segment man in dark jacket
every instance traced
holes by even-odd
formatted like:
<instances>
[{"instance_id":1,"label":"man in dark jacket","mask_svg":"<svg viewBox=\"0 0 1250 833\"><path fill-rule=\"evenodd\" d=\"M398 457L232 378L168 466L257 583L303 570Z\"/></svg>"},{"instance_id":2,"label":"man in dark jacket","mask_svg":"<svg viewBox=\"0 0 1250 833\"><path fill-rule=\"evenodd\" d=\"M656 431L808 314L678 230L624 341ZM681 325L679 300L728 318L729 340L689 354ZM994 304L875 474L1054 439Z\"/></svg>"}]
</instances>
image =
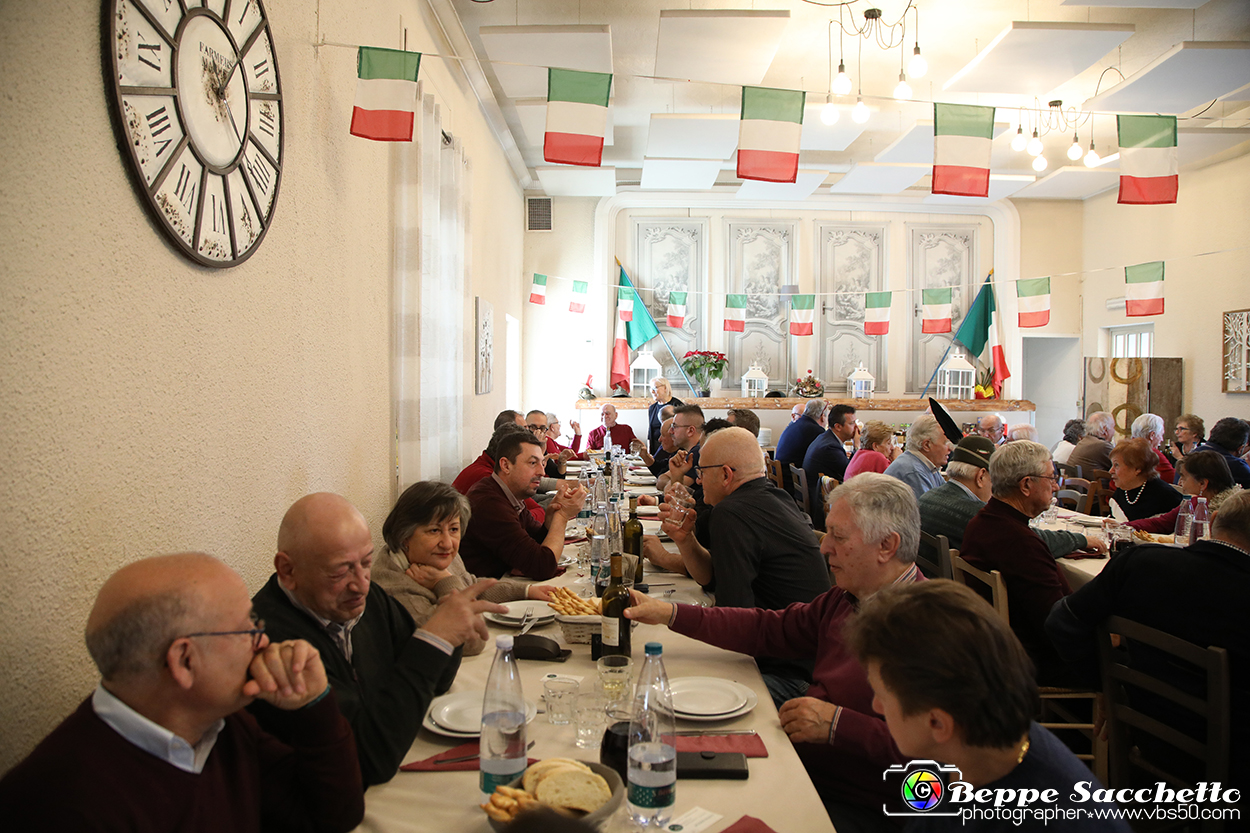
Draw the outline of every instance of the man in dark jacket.
<instances>
[{"instance_id":1,"label":"man in dark jacket","mask_svg":"<svg viewBox=\"0 0 1250 833\"><path fill-rule=\"evenodd\" d=\"M1244 489L1250 489L1250 465L1239 455L1244 453L1247 442L1250 441L1250 424L1243 420L1233 417L1226 417L1221 419L1212 427L1208 440L1194 449L1196 451L1213 451L1222 455L1228 464L1234 480L1238 484Z\"/></svg>"},{"instance_id":2,"label":"man in dark jacket","mask_svg":"<svg viewBox=\"0 0 1250 833\"><path fill-rule=\"evenodd\" d=\"M802 466L809 446L825 429L824 415L828 404L824 399L811 399L803 408L802 413L785 428L778 440L774 454L774 459L782 463L784 486L787 491L792 491L793 488L789 465Z\"/></svg>"}]
</instances>

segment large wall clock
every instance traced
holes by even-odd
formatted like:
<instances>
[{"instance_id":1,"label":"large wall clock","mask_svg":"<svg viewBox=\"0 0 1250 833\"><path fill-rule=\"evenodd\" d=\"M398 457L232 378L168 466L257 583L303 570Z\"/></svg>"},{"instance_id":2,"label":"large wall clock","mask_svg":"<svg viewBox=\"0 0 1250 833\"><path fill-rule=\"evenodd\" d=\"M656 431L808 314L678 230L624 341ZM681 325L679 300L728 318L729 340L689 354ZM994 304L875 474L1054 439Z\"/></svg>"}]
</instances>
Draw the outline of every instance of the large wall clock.
<instances>
[{"instance_id":1,"label":"large wall clock","mask_svg":"<svg viewBox=\"0 0 1250 833\"><path fill-rule=\"evenodd\" d=\"M284 126L280 78L268 20L261 0L104 0L105 71L110 81L119 140L135 176L135 185L161 228L180 251L205 266L226 267L243 262L257 250L273 219L282 171Z\"/></svg>"}]
</instances>

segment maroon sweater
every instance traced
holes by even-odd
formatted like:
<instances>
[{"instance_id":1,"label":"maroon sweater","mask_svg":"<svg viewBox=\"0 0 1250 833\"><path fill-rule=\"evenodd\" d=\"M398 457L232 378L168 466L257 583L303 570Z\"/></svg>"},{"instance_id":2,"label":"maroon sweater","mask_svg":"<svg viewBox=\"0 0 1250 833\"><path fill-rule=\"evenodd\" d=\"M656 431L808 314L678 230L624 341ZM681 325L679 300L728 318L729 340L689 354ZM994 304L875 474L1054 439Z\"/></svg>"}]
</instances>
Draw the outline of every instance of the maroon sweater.
<instances>
[{"instance_id":1,"label":"maroon sweater","mask_svg":"<svg viewBox=\"0 0 1250 833\"><path fill-rule=\"evenodd\" d=\"M281 712L280 739L259 729L253 717L244 710L229 716L200 774L188 773L131 744L95 714L90 698L46 737L24 761L0 780L0 817L11 830L86 831L245 833L262 830L309 831L349 831L358 824L364 815L363 787L351 731L332 694L302 710Z\"/></svg>"},{"instance_id":2,"label":"maroon sweater","mask_svg":"<svg viewBox=\"0 0 1250 833\"><path fill-rule=\"evenodd\" d=\"M542 544L548 530L527 509L518 514L493 476L478 481L467 493L472 511L471 519L460 545L460 554L467 570L477 576L499 578L511 573L539 580L551 579L558 574L557 560L552 550Z\"/></svg>"},{"instance_id":3,"label":"maroon sweater","mask_svg":"<svg viewBox=\"0 0 1250 833\"><path fill-rule=\"evenodd\" d=\"M483 451L478 458L461 471L453 481L453 487L462 494L467 495L472 486L482 479L490 477L494 469L494 460ZM545 522L545 511L533 498L528 498L523 502L537 522L541 524Z\"/></svg>"},{"instance_id":4,"label":"maroon sweater","mask_svg":"<svg viewBox=\"0 0 1250 833\"><path fill-rule=\"evenodd\" d=\"M629 425L619 423L611 429L611 440L618 446L628 450L632 441L637 438ZM608 429L602 424L591 431L587 440L587 449L599 450L603 448Z\"/></svg>"},{"instance_id":5,"label":"maroon sweater","mask_svg":"<svg viewBox=\"0 0 1250 833\"><path fill-rule=\"evenodd\" d=\"M807 603L794 603L781 610L737 608L708 608L678 604L672 630L719 647L751 655L814 660L813 681L805 695L843 706L832 744L798 743L794 745L820 796L876 809L894 792L886 789L881 775L888 766L906 761L894 744L885 721L872 709L873 693L864 669L842 640L842 628L857 609L858 601L837 586ZM899 580L925 581L919 569L913 569Z\"/></svg>"}]
</instances>

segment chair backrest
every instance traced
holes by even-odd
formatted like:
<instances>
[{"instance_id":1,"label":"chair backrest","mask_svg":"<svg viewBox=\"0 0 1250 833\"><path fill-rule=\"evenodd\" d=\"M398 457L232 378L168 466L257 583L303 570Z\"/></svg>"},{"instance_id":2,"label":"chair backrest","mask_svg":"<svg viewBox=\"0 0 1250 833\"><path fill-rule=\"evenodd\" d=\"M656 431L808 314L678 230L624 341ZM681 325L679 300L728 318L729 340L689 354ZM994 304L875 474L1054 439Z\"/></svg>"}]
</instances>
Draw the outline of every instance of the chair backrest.
<instances>
[{"instance_id":1,"label":"chair backrest","mask_svg":"<svg viewBox=\"0 0 1250 833\"><path fill-rule=\"evenodd\" d=\"M792 480L794 496L799 505L806 514L811 516L812 512L805 469L790 463L789 468Z\"/></svg>"},{"instance_id":2,"label":"chair backrest","mask_svg":"<svg viewBox=\"0 0 1250 833\"><path fill-rule=\"evenodd\" d=\"M1091 480L1091 484L1081 507L1078 511L1088 515L1099 516L1105 516L1110 514L1109 501L1114 492L1104 486L1103 482L1099 480Z\"/></svg>"},{"instance_id":3,"label":"chair backrest","mask_svg":"<svg viewBox=\"0 0 1250 833\"><path fill-rule=\"evenodd\" d=\"M987 588L991 597L990 602L1005 624L1010 624L1006 585L1001 572L997 570L986 572L975 567L959 556L956 550L951 550L952 571L955 579L980 593L982 587Z\"/></svg>"},{"instance_id":4,"label":"chair backrest","mask_svg":"<svg viewBox=\"0 0 1250 833\"><path fill-rule=\"evenodd\" d=\"M830 504L830 498L832 493L837 487L841 485L841 481L831 476L822 474L820 477L821 510L823 514L827 515Z\"/></svg>"},{"instance_id":5,"label":"chair backrest","mask_svg":"<svg viewBox=\"0 0 1250 833\"><path fill-rule=\"evenodd\" d=\"M948 579L953 579L953 570L951 562L951 550L947 536L943 535L931 535L921 530L921 544L917 558L917 562L928 577Z\"/></svg>"},{"instance_id":6,"label":"chair backrest","mask_svg":"<svg viewBox=\"0 0 1250 833\"><path fill-rule=\"evenodd\" d=\"M1102 481L1102 485L1105 487L1110 485L1113 480L1113 477L1110 472L1105 470L1093 469L1088 474L1088 479L1092 481Z\"/></svg>"},{"instance_id":7,"label":"chair backrest","mask_svg":"<svg viewBox=\"0 0 1250 833\"><path fill-rule=\"evenodd\" d=\"M1066 508L1074 510L1079 510L1081 503L1087 498L1078 491L1067 489L1062 489L1057 492L1055 496L1060 505Z\"/></svg>"},{"instance_id":8,"label":"chair backrest","mask_svg":"<svg viewBox=\"0 0 1250 833\"><path fill-rule=\"evenodd\" d=\"M1074 490L1082 494L1087 493L1091 485L1090 481L1086 479L1078 477L1064 477L1061 488Z\"/></svg>"},{"instance_id":9,"label":"chair backrest","mask_svg":"<svg viewBox=\"0 0 1250 833\"><path fill-rule=\"evenodd\" d=\"M1056 469L1065 477L1072 477L1083 478L1082 466L1065 463L1055 462Z\"/></svg>"},{"instance_id":10,"label":"chair backrest","mask_svg":"<svg viewBox=\"0 0 1250 833\"><path fill-rule=\"evenodd\" d=\"M1111 773L1111 786L1129 786L1132 766L1150 774L1150 779L1192 785L1197 781L1228 781L1230 758L1230 685L1228 652L1222 647L1203 648L1157 629L1114 615L1100 626L1098 640L1109 733ZM1141 645L1166 656L1168 670L1180 670L1181 664L1192 670L1192 681L1205 681L1205 697L1185 691L1173 683L1182 681L1157 677L1126 663L1125 651L1112 648L1110 633L1131 641L1129 656ZM1164 769L1175 765L1177 756L1171 751L1151 756L1148 735L1195 758L1204 771L1183 773ZM1170 718L1165 714L1153 716L1133 707L1150 696L1165 709L1177 713ZM1191 714L1206 727L1194 737L1176 726L1189 724ZM1204 822L1202 829L1221 829Z\"/></svg>"},{"instance_id":11,"label":"chair backrest","mask_svg":"<svg viewBox=\"0 0 1250 833\"><path fill-rule=\"evenodd\" d=\"M785 489L783 473L783 463L774 459L766 458L766 476L780 489Z\"/></svg>"}]
</instances>

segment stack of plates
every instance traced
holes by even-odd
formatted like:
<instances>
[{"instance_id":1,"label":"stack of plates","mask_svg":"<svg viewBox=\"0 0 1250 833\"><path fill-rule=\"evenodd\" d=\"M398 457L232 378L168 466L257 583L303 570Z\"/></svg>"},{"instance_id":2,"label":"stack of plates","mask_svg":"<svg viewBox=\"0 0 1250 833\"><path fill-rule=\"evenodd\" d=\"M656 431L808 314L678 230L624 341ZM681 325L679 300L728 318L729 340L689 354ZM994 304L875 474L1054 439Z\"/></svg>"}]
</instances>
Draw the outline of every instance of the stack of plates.
<instances>
[{"instance_id":1,"label":"stack of plates","mask_svg":"<svg viewBox=\"0 0 1250 833\"><path fill-rule=\"evenodd\" d=\"M710 677L684 677L670 680L674 710L678 718L692 721L709 722L731 719L747 714L758 705L758 697L750 688L734 681Z\"/></svg>"},{"instance_id":2,"label":"stack of plates","mask_svg":"<svg viewBox=\"0 0 1250 833\"><path fill-rule=\"evenodd\" d=\"M484 613L483 617L489 622L507 627L520 627L526 610L533 610L533 621L536 626L554 622L555 612L546 602L534 600L525 600L506 603L503 605L509 609L507 613L498 614L494 613Z\"/></svg>"},{"instance_id":3,"label":"stack of plates","mask_svg":"<svg viewBox=\"0 0 1250 833\"><path fill-rule=\"evenodd\" d=\"M445 694L434 699L423 720L423 726L434 733L453 738L472 738L479 737L484 691ZM526 699L526 723L532 722L537 713L536 704Z\"/></svg>"}]
</instances>

